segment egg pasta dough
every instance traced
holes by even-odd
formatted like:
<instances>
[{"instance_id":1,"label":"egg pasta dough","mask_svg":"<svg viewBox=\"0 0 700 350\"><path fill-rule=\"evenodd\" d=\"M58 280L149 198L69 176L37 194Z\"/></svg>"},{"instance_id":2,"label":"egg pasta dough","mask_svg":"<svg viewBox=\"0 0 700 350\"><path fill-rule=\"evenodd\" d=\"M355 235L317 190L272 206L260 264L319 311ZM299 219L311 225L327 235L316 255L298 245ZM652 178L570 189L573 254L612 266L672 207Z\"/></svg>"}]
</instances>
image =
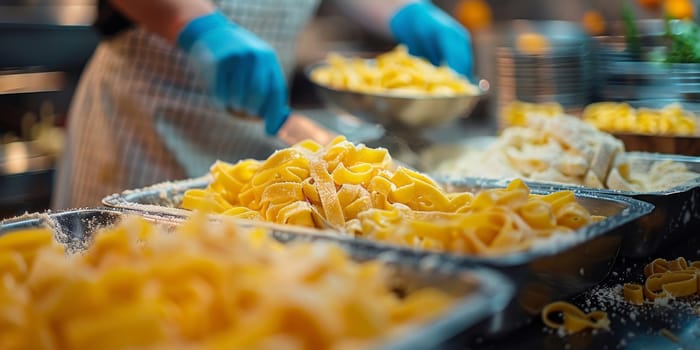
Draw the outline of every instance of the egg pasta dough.
<instances>
[{"instance_id":1,"label":"egg pasta dough","mask_svg":"<svg viewBox=\"0 0 700 350\"><path fill-rule=\"evenodd\" d=\"M453 305L455 297L430 287L408 291L404 297L393 293L389 269L379 261L355 262L338 246L328 244L292 243L283 246L259 229L242 231L228 219L218 223L209 222L202 216L194 216L174 232L167 233L138 217L125 218L118 226L97 233L85 252L66 255L63 246L55 242L51 230L32 229L13 232L0 236L0 348L7 350L32 349L323 349L351 349L372 347L433 318Z\"/></svg>"},{"instance_id":2,"label":"egg pasta dough","mask_svg":"<svg viewBox=\"0 0 700 350\"><path fill-rule=\"evenodd\" d=\"M356 145L339 136L326 146L307 141L276 152L265 160L244 160L234 164L218 162L211 167L212 182L207 188L190 190L185 193L182 205L185 209L200 210L249 219L262 220L276 223L321 228L322 224L314 221L314 214L319 213L329 222L355 236L418 248L473 254L499 254L527 249L536 241L557 234L570 234L577 229L601 219L592 215L577 202L573 192L562 191L544 195L532 194L526 184L518 180L512 181L506 188L488 189L478 193L464 192L449 193L428 176L402 167L395 167L386 149Z\"/></svg>"}]
</instances>

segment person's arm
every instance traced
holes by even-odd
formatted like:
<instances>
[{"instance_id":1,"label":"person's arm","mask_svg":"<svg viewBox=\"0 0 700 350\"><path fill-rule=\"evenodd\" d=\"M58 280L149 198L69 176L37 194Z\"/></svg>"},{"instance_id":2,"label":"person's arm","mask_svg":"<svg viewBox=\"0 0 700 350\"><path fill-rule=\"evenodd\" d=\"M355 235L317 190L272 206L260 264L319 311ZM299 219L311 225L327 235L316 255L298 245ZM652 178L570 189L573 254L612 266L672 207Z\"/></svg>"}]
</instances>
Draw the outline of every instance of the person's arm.
<instances>
[{"instance_id":1,"label":"person's arm","mask_svg":"<svg viewBox=\"0 0 700 350\"><path fill-rule=\"evenodd\" d=\"M256 35L233 22L208 0L110 0L114 7L139 25L169 41L188 55L193 63L200 71L202 79L215 99L223 108L261 117L265 122L265 131L272 135L276 134L291 113L287 101L287 86L280 62L274 49Z\"/></svg>"},{"instance_id":2,"label":"person's arm","mask_svg":"<svg viewBox=\"0 0 700 350\"><path fill-rule=\"evenodd\" d=\"M161 36L170 42L175 43L179 34L186 25L196 18L212 13L216 10L216 6L209 0L110 0L113 6L118 10L138 24L144 27L148 30Z\"/></svg>"}]
</instances>

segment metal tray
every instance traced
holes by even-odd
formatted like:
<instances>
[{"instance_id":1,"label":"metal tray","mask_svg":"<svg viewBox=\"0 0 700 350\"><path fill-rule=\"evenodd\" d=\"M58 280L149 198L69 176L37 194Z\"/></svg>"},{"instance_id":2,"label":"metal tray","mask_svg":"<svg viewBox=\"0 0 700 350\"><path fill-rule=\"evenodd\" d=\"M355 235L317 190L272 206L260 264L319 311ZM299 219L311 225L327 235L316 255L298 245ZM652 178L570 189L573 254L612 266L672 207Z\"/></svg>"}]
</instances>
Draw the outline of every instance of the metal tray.
<instances>
[{"instance_id":1,"label":"metal tray","mask_svg":"<svg viewBox=\"0 0 700 350\"><path fill-rule=\"evenodd\" d=\"M491 269L479 267L474 267L467 270L449 264L433 265L428 259L415 256L411 259L386 251L377 251L374 247L369 248L354 241L342 241L330 240L325 236L302 235L283 231L271 231L273 237L283 242L302 240L339 244L357 261L376 259L383 261L390 267L392 288L401 293L410 292L418 288L431 287L439 289L459 298L459 302L449 311L429 323L417 328L400 339L387 340L380 349L393 349L438 348L448 341L484 319L502 310L512 298L514 290L513 285L501 274ZM19 229L44 226L53 229L56 234L57 240L68 246L70 250L83 249L87 244L88 238L101 229L114 225L127 215L139 215L156 224L173 229L179 222L176 218L156 216L125 210L110 208L93 208L50 213L35 213L0 221L0 235Z\"/></svg>"},{"instance_id":2,"label":"metal tray","mask_svg":"<svg viewBox=\"0 0 700 350\"><path fill-rule=\"evenodd\" d=\"M646 258L652 256L663 246L685 238L694 230L700 227L700 177L688 182L663 191L637 192L593 188L570 184L562 184L528 180L527 184L531 187L548 191L569 190L597 195L621 195L654 204L655 208L651 214L635 222L633 229L629 230L624 240L621 252L622 256L635 259ZM668 160L685 164L689 170L700 173L700 157L685 156L681 155L639 152L626 152L630 160L650 163ZM495 140L494 136L476 137L454 145L479 150L485 148ZM493 186L506 186L511 179L498 179L497 181L483 180ZM453 181L456 177L433 174L438 181L445 182ZM476 178L465 178L469 181L480 181ZM436 163L440 160L432 159L431 164ZM429 173L429 169L419 169Z\"/></svg>"},{"instance_id":3,"label":"metal tray","mask_svg":"<svg viewBox=\"0 0 700 350\"><path fill-rule=\"evenodd\" d=\"M586 208L596 215L606 215L608 219L583 228L567 239L535 247L531 250L494 257L485 257L429 252L372 241L331 234L317 230L294 228L295 232L301 230L314 235L336 240L349 240L365 246L367 251L380 252L390 250L406 258L431 257L438 264L447 264L465 267L478 265L491 267L503 272L514 281L518 291L517 297L502 313L490 320L483 331L490 334L501 334L531 321L531 315L537 315L546 303L579 293L604 279L613 265L623 238L628 232L633 222L652 211L653 205L625 197L578 192L577 197ZM159 184L142 189L130 190L107 197L102 202L108 206L141 211L151 215L188 216L189 211L177 208L185 192L189 189L206 187L210 180L209 175L204 177L176 182ZM465 179L451 182L446 186L448 190L475 191L503 186L497 181ZM534 193L546 193L550 191L534 188Z\"/></svg>"},{"instance_id":4,"label":"metal tray","mask_svg":"<svg viewBox=\"0 0 700 350\"><path fill-rule=\"evenodd\" d=\"M683 184L663 191L636 192L606 189L599 189L573 185L556 184L531 181L526 181L530 187L547 191L572 190L578 193L586 193L597 195L623 196L636 199L653 204L655 208L650 214L633 222L631 229L627 230L621 247L621 256L634 259L642 259L654 256L661 248L687 238L693 232L700 228L700 177ZM652 162L670 160L685 164L689 170L700 173L700 157L693 157L677 155L637 152L627 152L630 159ZM502 186L507 185L507 180L494 182Z\"/></svg>"}]
</instances>

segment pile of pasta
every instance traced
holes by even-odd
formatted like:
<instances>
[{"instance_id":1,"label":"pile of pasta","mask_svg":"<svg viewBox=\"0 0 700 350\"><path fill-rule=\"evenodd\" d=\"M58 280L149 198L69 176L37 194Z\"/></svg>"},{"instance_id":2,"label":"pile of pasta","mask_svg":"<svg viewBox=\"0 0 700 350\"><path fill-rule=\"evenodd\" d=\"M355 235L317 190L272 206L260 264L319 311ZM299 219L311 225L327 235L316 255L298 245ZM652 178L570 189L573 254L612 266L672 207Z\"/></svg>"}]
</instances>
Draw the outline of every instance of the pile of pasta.
<instances>
[{"instance_id":1,"label":"pile of pasta","mask_svg":"<svg viewBox=\"0 0 700 350\"><path fill-rule=\"evenodd\" d=\"M691 135L698 134L698 119L692 112L686 111L678 103L670 104L663 108L659 109L642 108L636 109L625 103L602 102L589 105L582 112L582 118L587 122L604 131L613 132L670 135Z\"/></svg>"},{"instance_id":2,"label":"pile of pasta","mask_svg":"<svg viewBox=\"0 0 700 350\"><path fill-rule=\"evenodd\" d=\"M198 215L170 234L137 217L126 218L116 227L97 233L88 249L82 253L66 255L63 245L56 243L49 229L28 229L0 236L0 349L345 349L366 348L401 334L447 310L456 301L455 297L433 288L425 287L398 297L389 284L389 268L377 261L356 263L338 246L328 244L294 243L283 245L270 238L265 231L258 229L243 231L228 220L215 224Z\"/></svg>"},{"instance_id":3,"label":"pile of pasta","mask_svg":"<svg viewBox=\"0 0 700 350\"><path fill-rule=\"evenodd\" d=\"M432 170L434 174L446 176L467 176L504 179L521 178L537 181L579 185L588 187L640 192L661 191L686 183L700 177L698 173L689 170L685 164L668 160L650 163L646 161L631 160L627 156L623 142L574 116L562 115L553 117L543 114L532 114L527 116L527 125L507 127L493 142L481 149L467 145L432 146L422 152L423 168Z\"/></svg>"},{"instance_id":4,"label":"pile of pasta","mask_svg":"<svg viewBox=\"0 0 700 350\"><path fill-rule=\"evenodd\" d=\"M426 60L409 54L405 46L400 45L391 51L381 54L371 61L363 58L347 58L335 53L330 53L327 58L327 65L316 68L310 74L311 79L317 83L336 89L367 93L386 93L404 96L437 96L474 95L478 94L478 88L470 83L466 78L459 75L446 66L436 67Z\"/></svg>"},{"instance_id":5,"label":"pile of pasta","mask_svg":"<svg viewBox=\"0 0 700 350\"><path fill-rule=\"evenodd\" d=\"M249 219L320 228L325 227L318 217L322 217L333 226L356 236L417 248L472 254L500 254L528 249L535 242L559 233L566 234L600 219L592 215L577 202L573 192L562 191L544 195L531 194L526 184L519 180L513 181L506 188L488 189L475 194L470 192L447 193L441 186L427 176L403 167L395 167L386 149L356 145L339 136L325 147L308 140L276 152L265 160L244 160L234 164L218 162L211 167L212 183L205 189L194 189L186 191L182 204L185 209L207 211Z\"/></svg>"},{"instance_id":6,"label":"pile of pasta","mask_svg":"<svg viewBox=\"0 0 700 350\"><path fill-rule=\"evenodd\" d=\"M632 304L641 305L645 302L645 297L650 303L659 298L685 297L698 294L700 291L700 261L690 262L682 257L680 257L674 260L656 259L644 267L644 274L646 278L644 284L629 283L623 284L623 297Z\"/></svg>"}]
</instances>

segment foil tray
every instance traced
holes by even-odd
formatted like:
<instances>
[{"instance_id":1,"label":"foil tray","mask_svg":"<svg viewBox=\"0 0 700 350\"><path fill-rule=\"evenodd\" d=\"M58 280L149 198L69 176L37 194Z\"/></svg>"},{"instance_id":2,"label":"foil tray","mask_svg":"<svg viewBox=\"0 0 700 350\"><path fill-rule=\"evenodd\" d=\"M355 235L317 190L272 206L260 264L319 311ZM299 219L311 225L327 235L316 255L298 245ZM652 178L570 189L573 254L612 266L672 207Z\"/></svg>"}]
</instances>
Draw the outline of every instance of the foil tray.
<instances>
[{"instance_id":1,"label":"foil tray","mask_svg":"<svg viewBox=\"0 0 700 350\"><path fill-rule=\"evenodd\" d=\"M621 196L637 199L653 204L655 208L651 214L635 222L633 229L629 230L623 242L621 253L623 257L635 259L643 259L654 256L660 249L673 243L687 238L689 234L700 227L700 177L686 183L661 191L637 192L594 188L577 185L527 180L528 186L546 191L571 190L581 193ZM669 160L683 164L690 170L700 174L700 157L696 157L673 154L638 152L626 152L627 157L633 162L650 163ZM433 173L428 169L422 169L418 169L432 175L439 181L446 183L463 180L468 182L483 181L493 186L506 186L511 179L502 178L493 180L465 177L446 176ZM477 150L483 149L489 145L496 139L492 136L471 138L453 146ZM428 165L434 165L439 163L441 159L431 159Z\"/></svg>"},{"instance_id":2,"label":"foil tray","mask_svg":"<svg viewBox=\"0 0 700 350\"><path fill-rule=\"evenodd\" d=\"M530 250L493 257L485 257L425 251L340 235L333 232L266 223L264 225L339 241L351 241L366 247L365 251L373 255L386 251L391 251L405 259L431 258L439 265L444 264L467 268L475 266L486 266L503 272L514 282L518 291L516 297L504 311L493 317L483 325L482 332L490 334L501 334L529 323L534 315L538 315L544 305L552 301L559 300L581 292L603 280L612 268L624 236L629 235L634 223L653 210L653 205L627 197L577 192L578 199L592 214L608 216L605 220L580 229L573 235L537 246ZM209 175L198 178L158 184L141 189L128 190L105 198L103 204L110 207L139 211L151 215L162 215L170 217L185 217L191 212L178 208L184 194L188 189L205 188L211 180ZM463 179L445 185L448 190L466 190L474 192L489 188L502 187L497 181ZM535 188L532 193L547 193L551 191Z\"/></svg>"},{"instance_id":3,"label":"foil tray","mask_svg":"<svg viewBox=\"0 0 700 350\"><path fill-rule=\"evenodd\" d=\"M592 188L580 186L549 183L533 181L526 181L530 187L546 191L572 190L578 193L586 193L594 195L622 196L632 198L653 204L655 208L650 214L633 222L631 229L626 231L621 248L621 256L634 259L645 259L654 256L663 248L687 238L700 227L700 177L688 182L663 191L637 192ZM700 173L700 157L640 152L627 152L628 157L634 161L654 162L669 160L685 164L689 170ZM506 186L509 180L498 180L490 183L494 186Z\"/></svg>"},{"instance_id":4,"label":"foil tray","mask_svg":"<svg viewBox=\"0 0 700 350\"><path fill-rule=\"evenodd\" d=\"M352 241L327 240L325 236L303 235L286 231L271 230L272 237L284 243L299 240L316 242L320 244L339 244L357 261L376 259L383 261L390 268L392 289L402 293L408 293L419 288L433 287L460 299L450 310L398 339L391 339L381 345L379 349L399 350L421 348L438 348L461 334L468 334L467 329L503 309L513 296L514 290L513 284L504 276L492 269L477 267L463 269L447 264L435 265L430 258L414 257L410 259L388 251L377 252L374 248L370 248ZM49 213L35 213L0 221L0 235L24 228L49 227L56 233L57 240L68 246L69 251L78 251L86 247L92 235L102 229L112 226L128 215L139 215L154 223L167 229L172 229L181 221L176 218L145 214L132 211L109 208L91 208Z\"/></svg>"}]
</instances>

